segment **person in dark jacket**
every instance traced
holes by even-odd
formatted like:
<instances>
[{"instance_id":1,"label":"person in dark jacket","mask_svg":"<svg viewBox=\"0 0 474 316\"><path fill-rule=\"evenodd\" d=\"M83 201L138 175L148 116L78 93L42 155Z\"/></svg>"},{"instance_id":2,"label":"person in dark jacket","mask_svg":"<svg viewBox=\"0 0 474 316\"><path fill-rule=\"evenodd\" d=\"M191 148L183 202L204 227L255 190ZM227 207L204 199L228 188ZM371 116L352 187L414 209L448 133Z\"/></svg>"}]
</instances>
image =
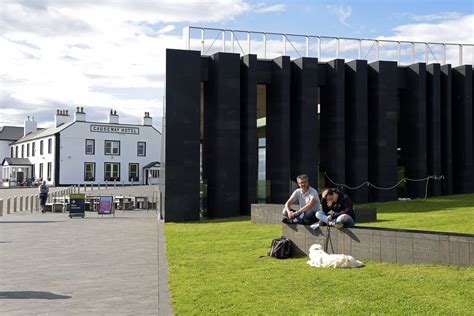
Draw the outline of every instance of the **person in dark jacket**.
<instances>
[{"instance_id":1,"label":"person in dark jacket","mask_svg":"<svg viewBox=\"0 0 474 316\"><path fill-rule=\"evenodd\" d=\"M319 219L319 223L311 225L311 228L316 229L321 225L326 225L333 226L339 229L345 227L354 227L356 219L353 208L353 204L349 196L336 189L330 188L323 189L321 203L322 207L322 211L317 212L315 216Z\"/></svg>"}]
</instances>

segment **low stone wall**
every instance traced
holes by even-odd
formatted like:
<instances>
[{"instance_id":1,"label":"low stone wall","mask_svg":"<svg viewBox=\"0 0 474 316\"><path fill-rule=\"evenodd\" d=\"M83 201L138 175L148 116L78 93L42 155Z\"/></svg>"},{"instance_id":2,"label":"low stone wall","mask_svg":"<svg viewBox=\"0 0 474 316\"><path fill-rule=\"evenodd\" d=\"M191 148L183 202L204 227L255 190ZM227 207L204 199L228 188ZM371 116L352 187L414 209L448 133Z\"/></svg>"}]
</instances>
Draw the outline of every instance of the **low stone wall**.
<instances>
[{"instance_id":1,"label":"low stone wall","mask_svg":"<svg viewBox=\"0 0 474 316\"><path fill-rule=\"evenodd\" d=\"M282 224L282 235L292 240L295 246L295 253L301 255L308 255L310 245L317 243L324 247L328 233L330 236L328 246L328 253L336 253L350 255L359 260L371 260L383 262L410 264L422 263L433 264L443 264L461 266L465 267L474 265L474 234L449 233L422 231L366 227L345 228L340 230L333 228L322 227L314 231L308 226Z\"/></svg>"},{"instance_id":2,"label":"low stone wall","mask_svg":"<svg viewBox=\"0 0 474 316\"><path fill-rule=\"evenodd\" d=\"M258 224L277 224L281 223L282 217L282 210L285 205L279 204L251 204L251 222ZM377 221L377 213L376 209L372 209L362 208L356 206L354 210L357 219L357 223L372 222Z\"/></svg>"}]
</instances>

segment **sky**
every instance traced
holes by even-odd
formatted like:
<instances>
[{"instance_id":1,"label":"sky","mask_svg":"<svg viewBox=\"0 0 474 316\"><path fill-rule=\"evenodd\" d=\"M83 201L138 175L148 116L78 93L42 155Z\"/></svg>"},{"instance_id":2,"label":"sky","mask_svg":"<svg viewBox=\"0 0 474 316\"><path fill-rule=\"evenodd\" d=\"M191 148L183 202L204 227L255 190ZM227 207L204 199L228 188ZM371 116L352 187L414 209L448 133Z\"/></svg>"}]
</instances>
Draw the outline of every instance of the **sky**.
<instances>
[{"instance_id":1,"label":"sky","mask_svg":"<svg viewBox=\"0 0 474 316\"><path fill-rule=\"evenodd\" d=\"M474 43L474 1L446 0L389 1L379 0L341 1L261 1L227 0L218 1L158 0L0 0L0 125L21 126L28 116L34 116L40 127L53 126L56 109L68 110L72 118L77 106L83 107L88 121L106 121L110 108L118 112L121 123L139 124L145 112L150 112L155 126L161 131L165 81L165 56L167 48L184 49L183 28L189 26L322 36L402 40L426 42ZM206 53L210 54L222 47L219 34L210 32L206 36ZM268 37L267 57L282 54L280 37ZM288 55L303 50L304 42L288 36ZM334 58L335 41L323 42L323 56L328 59ZM192 32L191 48L200 50L200 32ZM363 55L369 58L375 54L370 42L365 42ZM438 54L440 47L430 47L430 62L441 59ZM469 64L473 63L474 49L467 49L463 54ZM341 55L356 47L353 43L342 43ZM261 38L255 38L252 47L262 53ZM407 59L412 48L406 45L402 47L402 55ZM237 39L245 52L244 37L236 35ZM458 51L455 47L447 53L453 59ZM310 49L315 53L316 41ZM420 57L424 52L416 50ZM382 49L382 54L391 55ZM340 57L350 59L349 55ZM216 39L215 45L209 46Z\"/></svg>"}]
</instances>

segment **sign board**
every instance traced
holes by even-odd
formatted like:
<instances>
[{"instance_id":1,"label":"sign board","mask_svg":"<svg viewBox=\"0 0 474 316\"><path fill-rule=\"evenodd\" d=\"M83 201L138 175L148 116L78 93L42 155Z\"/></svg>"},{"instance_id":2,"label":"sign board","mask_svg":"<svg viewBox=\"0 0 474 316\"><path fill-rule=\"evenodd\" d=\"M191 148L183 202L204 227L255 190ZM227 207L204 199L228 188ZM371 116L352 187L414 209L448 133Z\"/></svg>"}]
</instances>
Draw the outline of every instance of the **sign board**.
<instances>
[{"instance_id":1,"label":"sign board","mask_svg":"<svg viewBox=\"0 0 474 316\"><path fill-rule=\"evenodd\" d=\"M134 134L138 135L139 133L139 128L137 127L116 126L104 125L90 125L90 128L91 132L111 133L128 134Z\"/></svg>"},{"instance_id":2,"label":"sign board","mask_svg":"<svg viewBox=\"0 0 474 316\"><path fill-rule=\"evenodd\" d=\"M74 217L80 217L84 218L85 214L85 194L70 194L69 216L71 219L74 215Z\"/></svg>"},{"instance_id":3,"label":"sign board","mask_svg":"<svg viewBox=\"0 0 474 316\"><path fill-rule=\"evenodd\" d=\"M99 214L104 215L104 214L109 215L113 214L113 196L100 196L99 201L98 215Z\"/></svg>"}]
</instances>

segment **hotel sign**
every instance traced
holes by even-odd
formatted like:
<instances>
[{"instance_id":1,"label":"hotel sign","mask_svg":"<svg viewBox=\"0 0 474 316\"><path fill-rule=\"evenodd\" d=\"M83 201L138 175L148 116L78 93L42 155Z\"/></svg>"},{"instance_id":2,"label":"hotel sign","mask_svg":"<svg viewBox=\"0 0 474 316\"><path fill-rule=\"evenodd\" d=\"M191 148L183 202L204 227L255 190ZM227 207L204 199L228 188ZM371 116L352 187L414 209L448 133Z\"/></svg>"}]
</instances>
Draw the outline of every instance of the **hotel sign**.
<instances>
[{"instance_id":1,"label":"hotel sign","mask_svg":"<svg viewBox=\"0 0 474 316\"><path fill-rule=\"evenodd\" d=\"M115 133L124 134L139 134L139 128L135 127L122 127L118 126L100 125L90 125L91 132Z\"/></svg>"}]
</instances>

